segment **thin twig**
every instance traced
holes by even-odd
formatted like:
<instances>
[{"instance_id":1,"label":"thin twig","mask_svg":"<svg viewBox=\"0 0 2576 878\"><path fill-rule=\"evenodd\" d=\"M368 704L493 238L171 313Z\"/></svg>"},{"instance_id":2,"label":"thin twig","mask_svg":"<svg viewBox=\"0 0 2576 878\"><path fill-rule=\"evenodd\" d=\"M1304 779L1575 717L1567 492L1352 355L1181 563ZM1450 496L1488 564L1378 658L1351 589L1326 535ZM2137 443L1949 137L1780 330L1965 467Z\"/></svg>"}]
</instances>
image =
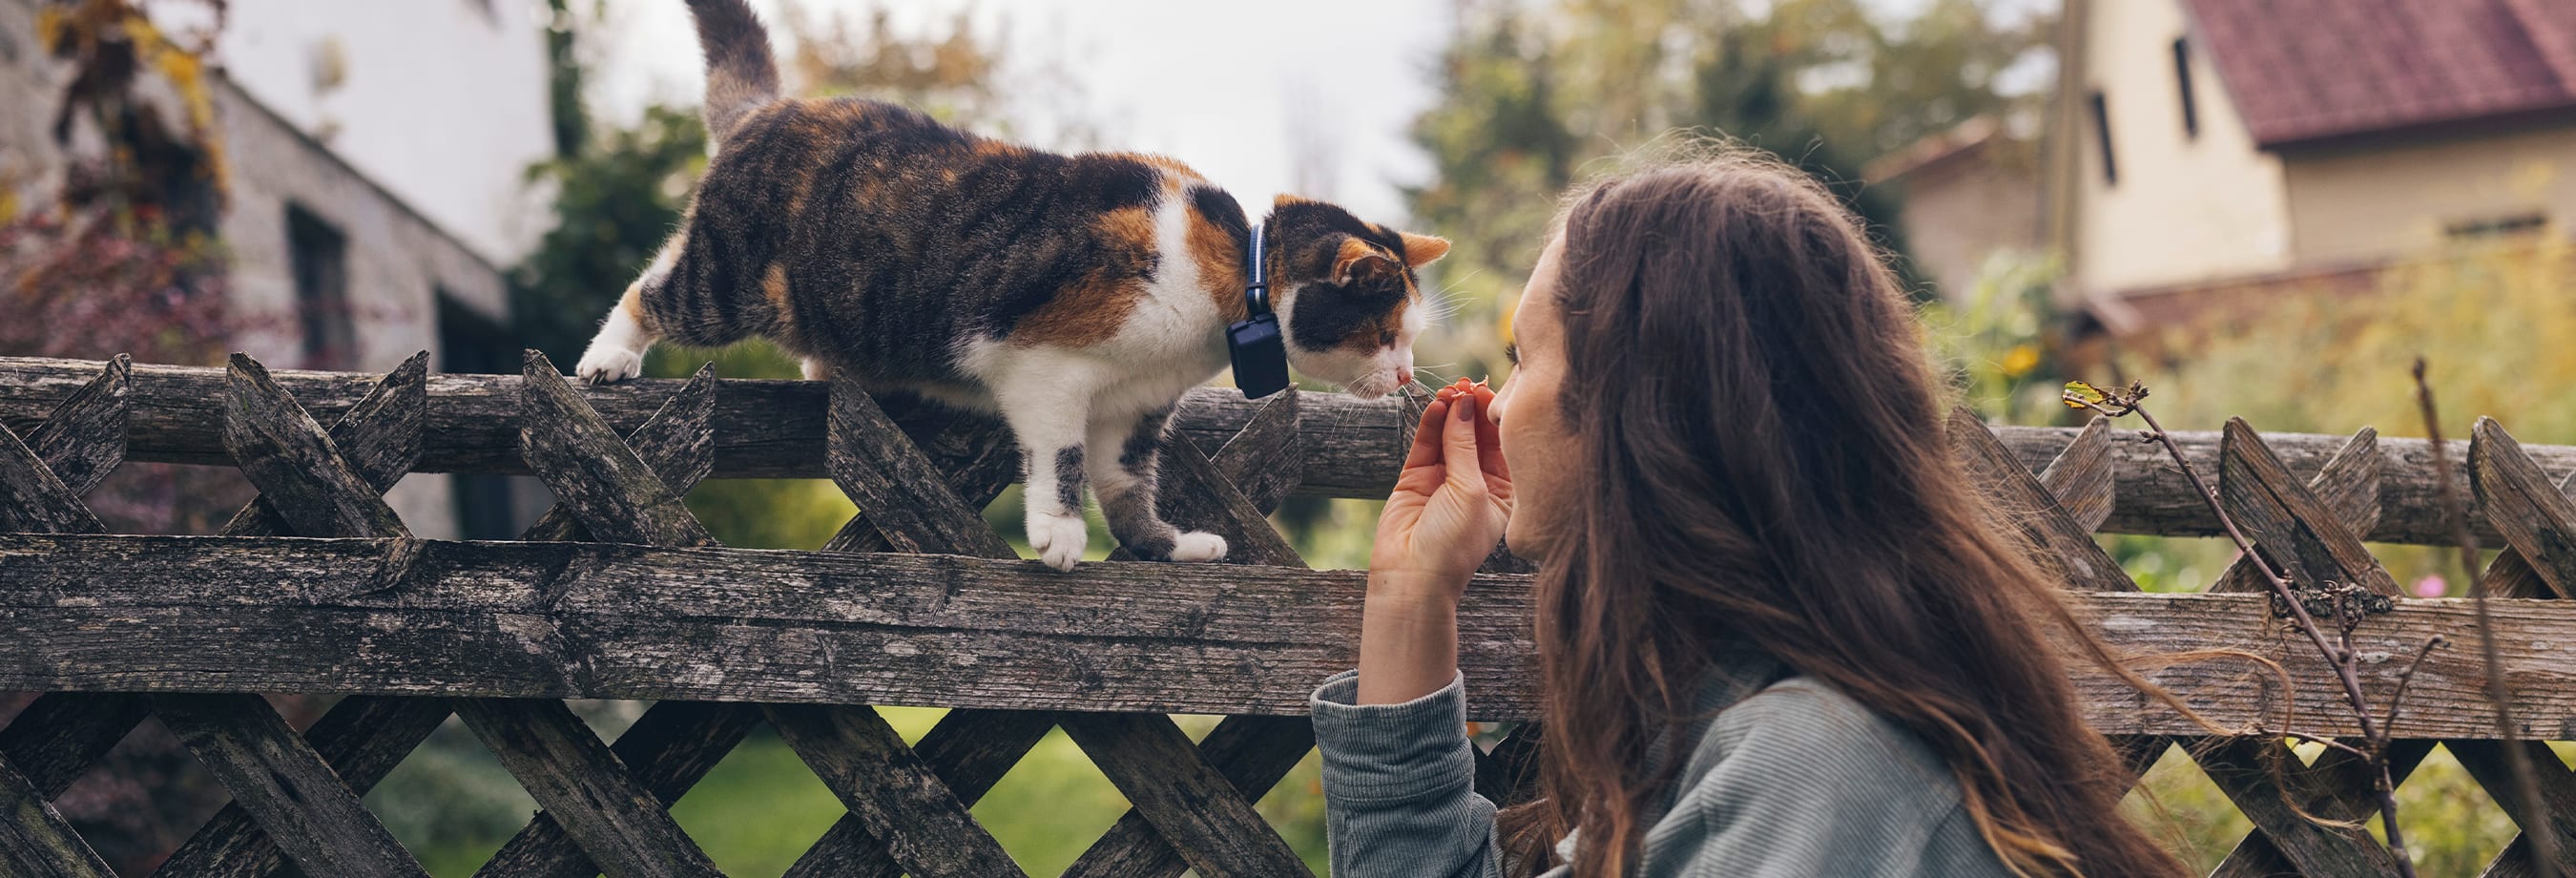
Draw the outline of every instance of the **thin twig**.
<instances>
[{"instance_id":1,"label":"thin twig","mask_svg":"<svg viewBox=\"0 0 2576 878\"><path fill-rule=\"evenodd\" d=\"M2417 671L2432 650L2448 643L2442 635L2435 634L2424 642L2414 657L2401 671L2394 691L2390 698L2387 715L2382 725L2382 738L2375 743L2376 748L2383 751L2389 746L2404 698Z\"/></svg>"},{"instance_id":2,"label":"thin twig","mask_svg":"<svg viewBox=\"0 0 2576 878\"><path fill-rule=\"evenodd\" d=\"M2532 874L2541 878L2556 878L2558 859L2555 834L2540 797L2535 769L2524 747L2513 746L2516 724L2489 607L2487 589L2481 586L2475 533L2468 524L2466 505L2452 479L2434 399L2427 380L2427 362L2419 356L2412 367L2417 399L2434 460L2437 490L2447 521L2451 524L2464 584L2471 594L2480 637L2487 695L2492 706L2498 737L2505 740L2503 748L2523 812L2517 821L2522 826L2532 861Z\"/></svg>"}]
</instances>

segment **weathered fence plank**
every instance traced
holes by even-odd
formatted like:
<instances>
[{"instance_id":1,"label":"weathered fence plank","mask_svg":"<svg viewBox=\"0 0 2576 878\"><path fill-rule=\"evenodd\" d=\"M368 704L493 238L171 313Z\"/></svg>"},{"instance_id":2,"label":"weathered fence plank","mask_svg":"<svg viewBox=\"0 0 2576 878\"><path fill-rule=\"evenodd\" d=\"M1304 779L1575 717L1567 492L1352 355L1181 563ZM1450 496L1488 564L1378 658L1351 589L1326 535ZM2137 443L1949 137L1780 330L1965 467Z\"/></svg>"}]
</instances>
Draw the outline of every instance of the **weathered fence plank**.
<instances>
[{"instance_id":1,"label":"weathered fence plank","mask_svg":"<svg viewBox=\"0 0 2576 878\"><path fill-rule=\"evenodd\" d=\"M620 435L584 402L540 352L525 352L526 379L520 384L526 416L519 420L523 452L530 467L556 497L558 507L568 509L594 538L606 542L675 546L714 545L714 541L663 479L622 440Z\"/></svg>"},{"instance_id":2,"label":"weathered fence plank","mask_svg":"<svg viewBox=\"0 0 2576 878\"><path fill-rule=\"evenodd\" d=\"M1954 454L1962 460L1971 478L1997 499L2007 520L1998 524L2019 528L2035 548L2035 559L2077 591L2137 591L2137 585L2038 477L2010 457L2010 453L1971 411L1955 409L1946 425ZM2066 461L2069 481L2083 481L2071 474L2086 467L2078 462Z\"/></svg>"},{"instance_id":3,"label":"weathered fence plank","mask_svg":"<svg viewBox=\"0 0 2576 878\"><path fill-rule=\"evenodd\" d=\"M279 514L297 533L312 536L370 535L409 536L408 528L354 464L342 454L324 428L272 379L263 366L246 354L232 354L224 411L224 445L246 478L259 488L269 508Z\"/></svg>"},{"instance_id":4,"label":"weathered fence plank","mask_svg":"<svg viewBox=\"0 0 2576 878\"><path fill-rule=\"evenodd\" d=\"M1314 744L1312 724L1303 717L1232 716L1219 723L1198 745L1198 757L1214 768L1246 801L1257 801L1301 761ZM1189 865L1145 815L1132 809L1065 871L1063 878L1151 878L1180 875Z\"/></svg>"},{"instance_id":5,"label":"weathered fence plank","mask_svg":"<svg viewBox=\"0 0 2576 878\"><path fill-rule=\"evenodd\" d=\"M2298 584L2312 586L2330 582L2358 585L2383 596L2399 592L2391 576L2354 533L2338 520L2328 506L2290 473L2259 435L2240 419L2231 419L2227 426L2217 491L2248 539L2271 560L2276 570Z\"/></svg>"},{"instance_id":6,"label":"weathered fence plank","mask_svg":"<svg viewBox=\"0 0 2576 878\"><path fill-rule=\"evenodd\" d=\"M1221 878L1229 876L1292 876L1308 878L1311 874L1296 854L1268 825L1236 787L1203 760L1197 748L1167 716L1143 714L1068 714L1060 724L1117 788L1200 875Z\"/></svg>"},{"instance_id":7,"label":"weathered fence plank","mask_svg":"<svg viewBox=\"0 0 2576 878\"><path fill-rule=\"evenodd\" d=\"M60 796L148 715L148 699L136 694L59 692L42 695L29 704L0 734L0 756L20 770L48 800Z\"/></svg>"},{"instance_id":8,"label":"weathered fence plank","mask_svg":"<svg viewBox=\"0 0 2576 878\"><path fill-rule=\"evenodd\" d=\"M40 691L280 691L893 704L1186 713L1301 715L1315 680L1351 666L1365 574L1252 567L1098 562L1061 575L1027 576L1037 562L919 556L436 541L0 535L0 688ZM2275 637L2264 596L2090 594L2070 597L2116 648L2136 655L2234 647L2284 660L2298 681L2298 715L2313 734L2348 734L2348 712L2304 644ZM2576 602L2516 601L2496 613L2522 736L2562 739L2576 734L2576 657L2558 634L2576 623ZM1527 577L1481 575L1462 605L1462 668L1478 682L1477 720L1532 716ZM2402 737L2493 738L2476 650L2438 650L2422 665L2395 733ZM2252 669L2217 660L2150 675L2224 723L2276 722L2283 704ZM2403 657L2436 632L2464 644L2478 636L2465 600L2400 600L2396 612L2372 617L2355 636L2364 654ZM2097 727L2110 734L2202 733L2109 677L2080 669L2074 679ZM2382 698L2402 661L2366 662L2365 689ZM226 654L221 666L191 659Z\"/></svg>"},{"instance_id":9,"label":"weathered fence plank","mask_svg":"<svg viewBox=\"0 0 2576 878\"><path fill-rule=\"evenodd\" d=\"M358 795L305 739L295 733L261 696L245 694L166 694L153 697L153 712L215 776L272 841L310 875L385 876L428 876L426 871L363 806Z\"/></svg>"},{"instance_id":10,"label":"weathered fence plank","mask_svg":"<svg viewBox=\"0 0 2576 878\"><path fill-rule=\"evenodd\" d=\"M121 464L126 450L127 397L130 392L131 361L121 354L106 363L98 376L63 402L39 425L24 435L25 442L74 494L85 494Z\"/></svg>"},{"instance_id":11,"label":"weathered fence plank","mask_svg":"<svg viewBox=\"0 0 2576 878\"><path fill-rule=\"evenodd\" d=\"M459 699L451 707L555 822L605 873L621 876L721 876L721 872L673 821L663 805L607 746L560 701L536 700L510 703L487 699Z\"/></svg>"},{"instance_id":12,"label":"weathered fence plank","mask_svg":"<svg viewBox=\"0 0 2576 878\"><path fill-rule=\"evenodd\" d=\"M1026 875L967 811L967 807L872 709L767 705L763 710L784 739L875 838L885 842L892 857L916 878Z\"/></svg>"},{"instance_id":13,"label":"weathered fence plank","mask_svg":"<svg viewBox=\"0 0 2576 878\"><path fill-rule=\"evenodd\" d=\"M2302 765L2277 738L2228 739L2195 754L2211 778L2259 831L2242 841L2211 878L2252 878L2282 874L2362 878L2398 874L2389 849L2375 842L2365 829L2323 826L2306 818L2309 813L2330 820L2361 822L2378 812L2371 768L2342 751L2328 751L2312 765ZM2401 783L2432 749L2432 741L2404 740L2391 742L2389 771Z\"/></svg>"},{"instance_id":14,"label":"weathered fence plank","mask_svg":"<svg viewBox=\"0 0 2576 878\"><path fill-rule=\"evenodd\" d=\"M342 700L307 730L304 739L350 790L362 798L445 720L449 712L441 699L391 698L361 695ZM161 864L154 874L192 878L260 878L276 873L283 862L282 853L238 802L226 805Z\"/></svg>"},{"instance_id":15,"label":"weathered fence plank","mask_svg":"<svg viewBox=\"0 0 2576 878\"><path fill-rule=\"evenodd\" d=\"M858 505L864 515L897 552L934 551L997 558L1015 557L1008 543L950 488L938 467L914 445L854 379L836 380L830 398L831 445L827 464L834 482Z\"/></svg>"},{"instance_id":16,"label":"weathered fence plank","mask_svg":"<svg viewBox=\"0 0 2576 878\"><path fill-rule=\"evenodd\" d=\"M712 434L709 418L713 410L717 383L712 363L707 365L647 420L625 435L626 443L644 464L649 466L675 496L684 496L712 471ZM519 539L539 541L591 541L572 504L556 503L523 533Z\"/></svg>"},{"instance_id":17,"label":"weathered fence plank","mask_svg":"<svg viewBox=\"0 0 2576 878\"><path fill-rule=\"evenodd\" d=\"M911 749L920 760L966 807L972 807L1055 726L1053 714L1030 711L952 710ZM846 813L784 873L783 878L897 878L903 871L857 815Z\"/></svg>"},{"instance_id":18,"label":"weathered fence plank","mask_svg":"<svg viewBox=\"0 0 2576 878\"><path fill-rule=\"evenodd\" d=\"M2516 558L2557 598L2576 596L2576 503L2564 495L2505 429L2491 418L2480 418L2472 429L2469 482L2482 509L2489 513Z\"/></svg>"},{"instance_id":19,"label":"weathered fence plank","mask_svg":"<svg viewBox=\"0 0 2576 878\"><path fill-rule=\"evenodd\" d=\"M728 380L717 408L714 477L827 477L824 454L828 386L819 382ZM1401 399L1365 401L1339 394L1302 394L1304 448L1297 461L1301 493L1375 499L1385 496L1400 465L1409 422ZM427 443L418 471L527 474L516 437L521 380L518 376L432 375ZM129 458L140 461L229 465L220 444L221 371L202 367L133 366ZM2191 536L2220 535L2216 520L2156 446L2116 428L2108 432L2117 504L2100 528L2106 532ZM2380 493L2387 514L2361 538L2377 542L2447 545L2451 540L2437 501L2430 450L2423 440L2389 439L2379 443L2385 469ZM33 424L94 379L102 362L0 357L0 424ZM1173 429L1205 447L1220 447L1261 409L1230 388L1192 390L1175 414ZM622 433L643 422L680 385L669 379L642 379L575 390ZM335 416L361 398L377 376L342 373L278 371L274 377L318 417ZM2043 469L2079 432L2066 428L1996 427L1994 432L2025 466ZM2271 434L2265 438L2293 475L2311 475L2347 441L2342 436ZM2202 472L2216 472L2220 437L2217 432L2177 431L2173 439ZM899 423L974 419L938 407L880 400ZM2576 446L2531 446L2526 451L2549 473L2576 471ZM2498 535L2482 516L2474 522L2480 537L2493 543ZM2453 446L2447 465L2465 471L2465 448Z\"/></svg>"},{"instance_id":20,"label":"weathered fence plank","mask_svg":"<svg viewBox=\"0 0 2576 878\"><path fill-rule=\"evenodd\" d=\"M750 705L665 700L654 705L610 746L610 750L665 809L677 801L745 737L759 721L758 708ZM548 878L589 878L601 870L549 812L540 812L478 870L477 876L544 876Z\"/></svg>"},{"instance_id":21,"label":"weathered fence plank","mask_svg":"<svg viewBox=\"0 0 2576 878\"><path fill-rule=\"evenodd\" d=\"M418 459L422 443L421 424L426 403L425 389L427 353L421 351L389 374L334 423L327 433L331 443L361 479L380 495L401 479ZM219 532L228 536L274 536L300 533L276 508L265 492L236 513ZM306 532L308 536L357 534L351 533L321 534Z\"/></svg>"},{"instance_id":22,"label":"weathered fence plank","mask_svg":"<svg viewBox=\"0 0 2576 878\"><path fill-rule=\"evenodd\" d=\"M114 873L29 780L5 762L0 762L0 872L25 878L113 878Z\"/></svg>"}]
</instances>

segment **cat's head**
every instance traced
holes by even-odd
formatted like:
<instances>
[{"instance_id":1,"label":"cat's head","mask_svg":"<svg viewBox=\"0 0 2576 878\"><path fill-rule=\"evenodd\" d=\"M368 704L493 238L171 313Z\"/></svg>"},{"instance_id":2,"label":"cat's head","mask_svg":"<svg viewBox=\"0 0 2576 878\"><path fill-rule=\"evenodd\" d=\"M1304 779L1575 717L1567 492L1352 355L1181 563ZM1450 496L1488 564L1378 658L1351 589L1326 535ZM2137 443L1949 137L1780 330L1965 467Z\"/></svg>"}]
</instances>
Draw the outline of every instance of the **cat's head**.
<instances>
[{"instance_id":1,"label":"cat's head","mask_svg":"<svg viewBox=\"0 0 2576 878\"><path fill-rule=\"evenodd\" d=\"M1412 345L1428 321L1430 305L1414 270L1445 255L1451 245L1442 238L1396 231L1360 220L1341 207L1284 195L1277 200L1264 228L1275 257L1270 281L1290 363L1302 374L1330 381L1365 399L1391 394L1410 380L1413 366Z\"/></svg>"}]
</instances>

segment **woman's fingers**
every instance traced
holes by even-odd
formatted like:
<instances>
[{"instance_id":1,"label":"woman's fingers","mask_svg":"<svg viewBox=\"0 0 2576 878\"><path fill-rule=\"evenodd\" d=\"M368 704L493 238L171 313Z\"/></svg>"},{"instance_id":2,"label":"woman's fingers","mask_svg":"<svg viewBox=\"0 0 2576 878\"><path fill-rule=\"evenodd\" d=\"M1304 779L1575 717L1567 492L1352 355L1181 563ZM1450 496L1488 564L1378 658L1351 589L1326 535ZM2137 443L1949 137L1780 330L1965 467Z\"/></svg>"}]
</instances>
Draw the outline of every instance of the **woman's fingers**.
<instances>
[{"instance_id":1,"label":"woman's fingers","mask_svg":"<svg viewBox=\"0 0 2576 878\"><path fill-rule=\"evenodd\" d=\"M1444 417L1448 414L1449 404L1443 401L1435 401L1426 408L1416 429L1414 440L1402 469L1408 470L1437 462L1441 459L1441 442L1445 430Z\"/></svg>"},{"instance_id":2,"label":"woman's fingers","mask_svg":"<svg viewBox=\"0 0 2576 878\"><path fill-rule=\"evenodd\" d=\"M1480 434L1488 430L1477 415L1479 408L1474 396L1461 396L1450 404L1449 416L1444 418L1442 432L1442 455L1451 485L1481 490L1485 487L1483 475L1479 472Z\"/></svg>"},{"instance_id":3,"label":"woman's fingers","mask_svg":"<svg viewBox=\"0 0 2576 878\"><path fill-rule=\"evenodd\" d=\"M1497 424L1487 414L1495 397L1495 391L1479 384L1473 392L1480 416L1476 419L1478 456L1478 462L1486 474L1508 480L1509 474L1502 457Z\"/></svg>"}]
</instances>

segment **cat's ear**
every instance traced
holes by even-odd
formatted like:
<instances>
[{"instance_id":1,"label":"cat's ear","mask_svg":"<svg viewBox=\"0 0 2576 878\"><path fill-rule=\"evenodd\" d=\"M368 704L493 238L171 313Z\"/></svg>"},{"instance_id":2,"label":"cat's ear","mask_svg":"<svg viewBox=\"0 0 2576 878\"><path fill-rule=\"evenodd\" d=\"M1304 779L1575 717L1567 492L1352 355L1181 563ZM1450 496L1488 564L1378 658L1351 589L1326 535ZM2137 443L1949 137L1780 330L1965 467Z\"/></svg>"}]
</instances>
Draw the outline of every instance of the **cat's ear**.
<instances>
[{"instance_id":1,"label":"cat's ear","mask_svg":"<svg viewBox=\"0 0 2576 878\"><path fill-rule=\"evenodd\" d=\"M1332 276L1336 284L1347 284L1385 272L1397 271L1402 267L1382 249L1355 237L1345 237L1338 249Z\"/></svg>"},{"instance_id":2,"label":"cat's ear","mask_svg":"<svg viewBox=\"0 0 2576 878\"><path fill-rule=\"evenodd\" d=\"M1448 240L1437 236L1423 235L1407 232L1400 232L1405 257L1409 267L1419 267L1439 259L1450 250L1451 245Z\"/></svg>"}]
</instances>

